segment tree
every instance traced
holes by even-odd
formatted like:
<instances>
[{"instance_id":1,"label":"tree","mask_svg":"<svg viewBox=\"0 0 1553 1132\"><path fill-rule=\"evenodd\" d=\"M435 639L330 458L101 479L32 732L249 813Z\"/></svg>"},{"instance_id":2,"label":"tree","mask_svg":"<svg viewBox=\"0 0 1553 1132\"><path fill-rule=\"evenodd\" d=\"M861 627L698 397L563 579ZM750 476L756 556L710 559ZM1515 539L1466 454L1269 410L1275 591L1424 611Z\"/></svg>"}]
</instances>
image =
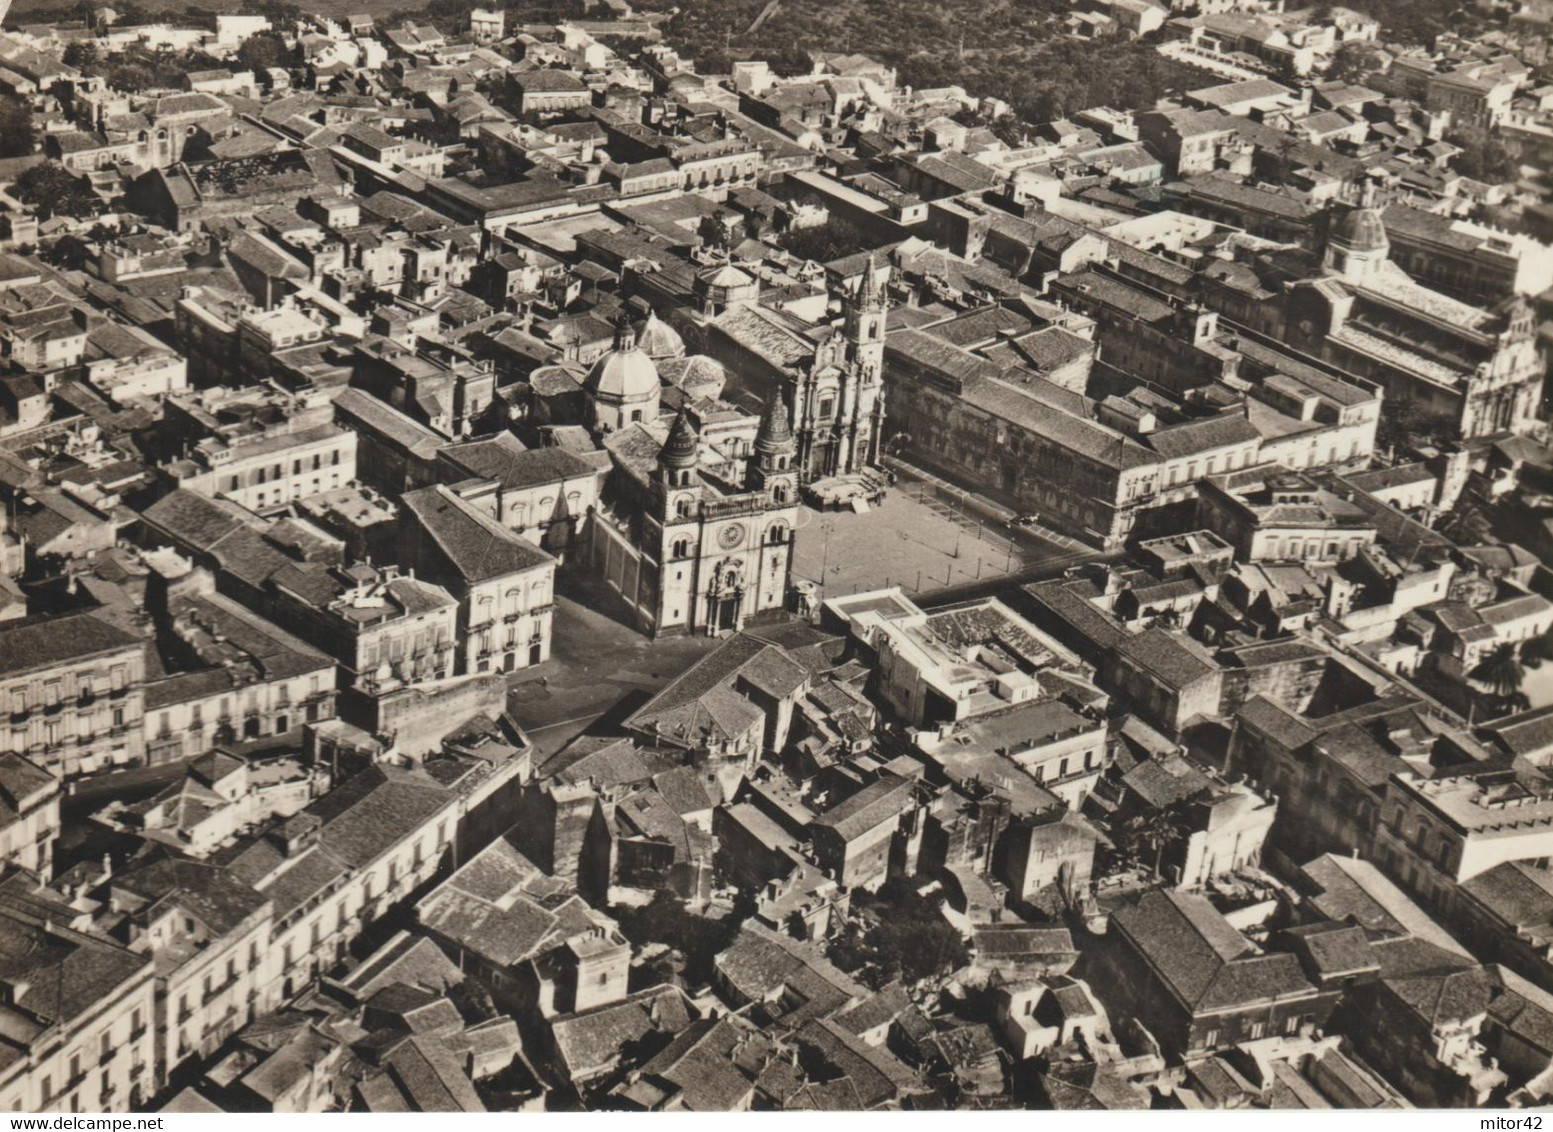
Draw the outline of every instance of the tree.
<instances>
[{"instance_id":1,"label":"tree","mask_svg":"<svg viewBox=\"0 0 1553 1132\"><path fill-rule=\"evenodd\" d=\"M729 945L743 917L733 913L716 921L690 912L678 897L660 890L647 905L640 907L622 907L614 911L621 930L633 943L640 945L651 942L661 943L683 954L685 980L691 985L703 985L710 980L715 956Z\"/></svg>"},{"instance_id":2,"label":"tree","mask_svg":"<svg viewBox=\"0 0 1553 1132\"><path fill-rule=\"evenodd\" d=\"M1447 135L1445 140L1461 149L1454 161L1454 167L1461 175L1482 182L1500 184L1518 179L1519 164L1515 156L1498 135L1482 127L1464 126Z\"/></svg>"},{"instance_id":3,"label":"tree","mask_svg":"<svg viewBox=\"0 0 1553 1132\"><path fill-rule=\"evenodd\" d=\"M275 67L285 67L290 65L292 53L281 36L273 32L263 32L249 37L240 46L236 54L238 60L244 67L257 73Z\"/></svg>"},{"instance_id":4,"label":"tree","mask_svg":"<svg viewBox=\"0 0 1553 1132\"><path fill-rule=\"evenodd\" d=\"M32 112L27 104L21 100L10 96L0 96L0 157L26 156L34 152L35 148Z\"/></svg>"},{"instance_id":5,"label":"tree","mask_svg":"<svg viewBox=\"0 0 1553 1132\"><path fill-rule=\"evenodd\" d=\"M97 45L89 40L76 40L66 45L61 59L67 65L84 71L88 71L97 64L99 57Z\"/></svg>"},{"instance_id":6,"label":"tree","mask_svg":"<svg viewBox=\"0 0 1553 1132\"><path fill-rule=\"evenodd\" d=\"M46 161L23 172L14 183L12 194L20 200L37 208L40 217L45 219L54 215L64 215L79 218L95 215L101 211L101 201L83 178L78 178L54 161Z\"/></svg>"},{"instance_id":7,"label":"tree","mask_svg":"<svg viewBox=\"0 0 1553 1132\"><path fill-rule=\"evenodd\" d=\"M1152 859L1151 871L1162 879L1163 851L1177 841L1185 839L1190 833L1183 811L1178 804L1135 814L1122 822L1113 832L1113 840L1120 854L1134 862L1141 863Z\"/></svg>"},{"instance_id":8,"label":"tree","mask_svg":"<svg viewBox=\"0 0 1553 1132\"><path fill-rule=\"evenodd\" d=\"M1361 83L1380 66L1382 61L1378 52L1364 42L1352 41L1341 45L1335 53L1331 64L1326 73L1327 79L1353 84Z\"/></svg>"},{"instance_id":9,"label":"tree","mask_svg":"<svg viewBox=\"0 0 1553 1132\"><path fill-rule=\"evenodd\" d=\"M886 883L876 894L858 893L854 896L854 910L860 917L832 944L828 955L843 970L860 972L865 981L877 987L899 979L911 982L957 970L970 960L962 937L941 915L938 903L918 894L910 882L897 879Z\"/></svg>"},{"instance_id":10,"label":"tree","mask_svg":"<svg viewBox=\"0 0 1553 1132\"><path fill-rule=\"evenodd\" d=\"M471 978L467 978L448 989L448 998L458 1010L465 1022L471 1025L497 1017L499 1013L489 992L482 984Z\"/></svg>"},{"instance_id":11,"label":"tree","mask_svg":"<svg viewBox=\"0 0 1553 1132\"><path fill-rule=\"evenodd\" d=\"M1514 644L1502 643L1493 648L1480 664L1472 671L1471 676L1499 698L1508 701L1519 695L1525 678L1525 671Z\"/></svg>"},{"instance_id":12,"label":"tree","mask_svg":"<svg viewBox=\"0 0 1553 1132\"><path fill-rule=\"evenodd\" d=\"M788 230L779 237L779 244L792 254L802 259L823 263L871 248L873 244L854 223L838 217L833 217L822 225Z\"/></svg>"}]
</instances>

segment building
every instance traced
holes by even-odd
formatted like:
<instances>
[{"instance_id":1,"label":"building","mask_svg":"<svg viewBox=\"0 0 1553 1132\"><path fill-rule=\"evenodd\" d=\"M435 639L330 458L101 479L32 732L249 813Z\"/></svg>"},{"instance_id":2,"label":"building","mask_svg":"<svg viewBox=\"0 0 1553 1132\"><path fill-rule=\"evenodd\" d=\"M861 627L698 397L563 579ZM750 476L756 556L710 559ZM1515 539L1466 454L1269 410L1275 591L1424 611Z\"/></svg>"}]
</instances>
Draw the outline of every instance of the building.
<instances>
[{"instance_id":1,"label":"building","mask_svg":"<svg viewBox=\"0 0 1553 1132\"><path fill-rule=\"evenodd\" d=\"M902 817L913 809L913 779L886 773L816 818L810 825L816 863L841 885L855 888L876 889L888 879L893 839L901 824Z\"/></svg>"},{"instance_id":2,"label":"building","mask_svg":"<svg viewBox=\"0 0 1553 1132\"><path fill-rule=\"evenodd\" d=\"M884 371L887 300L884 283L891 269L869 262L853 290L843 292L841 325L828 327L818 344L804 325L765 306L741 302L720 313L709 325L708 353L723 363L746 389L765 404L780 398L793 433L796 465L803 485L832 476L853 476L877 462L884 443Z\"/></svg>"},{"instance_id":3,"label":"building","mask_svg":"<svg viewBox=\"0 0 1553 1132\"><path fill-rule=\"evenodd\" d=\"M401 499L406 523L403 562L416 568L425 578L446 588L459 602L458 640L463 642L457 670L470 673L511 670L541 663L549 657L554 596L555 559L440 484L404 494Z\"/></svg>"},{"instance_id":4,"label":"building","mask_svg":"<svg viewBox=\"0 0 1553 1132\"><path fill-rule=\"evenodd\" d=\"M173 564L164 603L153 607L154 614L166 621L169 633L194 660L188 667L169 670L157 659L158 671L146 680L144 728L148 760L155 764L201 754L217 745L297 733L304 723L318 722L335 716L336 661L216 591L214 576L202 569L175 576L186 564Z\"/></svg>"},{"instance_id":5,"label":"building","mask_svg":"<svg viewBox=\"0 0 1553 1132\"><path fill-rule=\"evenodd\" d=\"M1409 416L1443 427L1450 436L1470 439L1502 432L1525 433L1536 421L1545 365L1537 343L1534 318L1528 304L1516 295L1487 309L1462 302L1414 280L1390 259L1390 239L1372 187L1366 184L1359 205L1333 207L1324 214L1320 252L1251 256L1249 272L1206 285L1203 298L1228 318L1382 388L1389 404L1405 406Z\"/></svg>"},{"instance_id":6,"label":"building","mask_svg":"<svg viewBox=\"0 0 1553 1132\"><path fill-rule=\"evenodd\" d=\"M1235 929L1201 896L1161 890L1152 892L1112 915L1109 930L1115 933L1115 953L1107 969L1119 993L1168 1054L1190 1060L1245 1042L1271 1036L1308 1032L1324 1025L1338 999L1335 993L1321 991L1307 981L1294 954L1261 951Z\"/></svg>"},{"instance_id":7,"label":"building","mask_svg":"<svg viewBox=\"0 0 1553 1132\"><path fill-rule=\"evenodd\" d=\"M0 751L21 754L65 780L119 766L138 764L144 757L144 700L145 662L144 641L89 611L50 617L32 617L0 623L0 701L9 705L10 726L0 734Z\"/></svg>"},{"instance_id":8,"label":"building","mask_svg":"<svg viewBox=\"0 0 1553 1132\"><path fill-rule=\"evenodd\" d=\"M158 1081L152 1070L158 1039L152 1028L157 990L152 959L92 933L72 928L60 916L75 919L68 905L7 900L0 910L0 931L9 942L0 976L9 991L0 1010L11 1036L0 1078L0 1097L9 1112L121 1111L142 1105L157 1093Z\"/></svg>"},{"instance_id":9,"label":"building","mask_svg":"<svg viewBox=\"0 0 1553 1132\"><path fill-rule=\"evenodd\" d=\"M775 400L761 417L752 443L736 436L721 450L697 431L683 408L664 432L661 422L652 430L637 422L605 441L614 465L593 530L590 568L624 599L642 629L652 634L698 632L712 635L734 631L785 609L791 566L791 544L797 517L796 447L784 404Z\"/></svg>"},{"instance_id":10,"label":"building","mask_svg":"<svg viewBox=\"0 0 1553 1132\"><path fill-rule=\"evenodd\" d=\"M191 441L187 456L166 466L167 474L178 487L210 497L228 498L256 513L274 512L308 496L340 488L356 479L357 434L335 423L333 406L325 398L297 399L222 389L170 398L167 428Z\"/></svg>"},{"instance_id":11,"label":"building","mask_svg":"<svg viewBox=\"0 0 1553 1132\"><path fill-rule=\"evenodd\" d=\"M567 551L591 538L590 517L599 502L608 464L558 447L527 449L508 431L493 437L445 447L438 452L438 462L445 467L444 479L461 497L519 535L528 538L563 561Z\"/></svg>"},{"instance_id":12,"label":"building","mask_svg":"<svg viewBox=\"0 0 1553 1132\"><path fill-rule=\"evenodd\" d=\"M0 755L0 867L22 869L46 879L52 876L54 844L60 833L60 786L56 777L21 755L10 752Z\"/></svg>"}]
</instances>

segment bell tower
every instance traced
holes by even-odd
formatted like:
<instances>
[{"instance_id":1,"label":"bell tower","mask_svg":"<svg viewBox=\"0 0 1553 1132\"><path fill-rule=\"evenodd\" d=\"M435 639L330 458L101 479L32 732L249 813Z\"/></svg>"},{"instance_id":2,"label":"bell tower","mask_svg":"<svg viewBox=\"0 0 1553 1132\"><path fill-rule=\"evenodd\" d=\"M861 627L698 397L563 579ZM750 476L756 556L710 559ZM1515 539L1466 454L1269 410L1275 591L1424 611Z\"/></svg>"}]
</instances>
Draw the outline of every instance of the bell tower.
<instances>
[{"instance_id":1,"label":"bell tower","mask_svg":"<svg viewBox=\"0 0 1553 1132\"><path fill-rule=\"evenodd\" d=\"M864 384L876 384L882 373L887 305L883 286L879 283L877 267L871 255L863 278L855 294L848 295L844 302L844 333L851 358Z\"/></svg>"},{"instance_id":2,"label":"bell tower","mask_svg":"<svg viewBox=\"0 0 1553 1132\"><path fill-rule=\"evenodd\" d=\"M775 392L763 413L754 446L755 455L748 466L747 485L750 491L767 491L773 503L788 505L795 501L797 485L796 441L791 430L788 411L779 391Z\"/></svg>"}]
</instances>

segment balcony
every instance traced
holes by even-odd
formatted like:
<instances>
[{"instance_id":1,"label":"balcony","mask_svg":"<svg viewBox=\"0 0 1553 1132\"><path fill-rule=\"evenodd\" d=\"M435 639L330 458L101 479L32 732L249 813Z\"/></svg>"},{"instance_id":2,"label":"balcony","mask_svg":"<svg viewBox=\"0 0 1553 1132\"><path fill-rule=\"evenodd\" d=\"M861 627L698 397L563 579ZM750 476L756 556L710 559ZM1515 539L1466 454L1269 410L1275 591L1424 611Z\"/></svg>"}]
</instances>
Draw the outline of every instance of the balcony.
<instances>
[{"instance_id":1,"label":"balcony","mask_svg":"<svg viewBox=\"0 0 1553 1132\"><path fill-rule=\"evenodd\" d=\"M521 612L511 612L504 615L502 619L504 623L514 623L521 619L525 614Z\"/></svg>"},{"instance_id":2,"label":"balcony","mask_svg":"<svg viewBox=\"0 0 1553 1132\"><path fill-rule=\"evenodd\" d=\"M118 1086L110 1082L102 1088L100 1095L101 1106L105 1110L109 1109L111 1101L118 1091Z\"/></svg>"},{"instance_id":3,"label":"balcony","mask_svg":"<svg viewBox=\"0 0 1553 1132\"><path fill-rule=\"evenodd\" d=\"M230 989L237 981L236 976L232 976L212 988L202 996L202 1005L208 1005Z\"/></svg>"},{"instance_id":4,"label":"balcony","mask_svg":"<svg viewBox=\"0 0 1553 1132\"><path fill-rule=\"evenodd\" d=\"M101 1052L98 1064L100 1067L109 1065L117 1056L119 1051L118 1047L113 1047Z\"/></svg>"},{"instance_id":5,"label":"balcony","mask_svg":"<svg viewBox=\"0 0 1553 1132\"><path fill-rule=\"evenodd\" d=\"M147 1028L144 1024L132 1030L129 1035L128 1042L132 1045L137 1043L147 1034Z\"/></svg>"}]
</instances>

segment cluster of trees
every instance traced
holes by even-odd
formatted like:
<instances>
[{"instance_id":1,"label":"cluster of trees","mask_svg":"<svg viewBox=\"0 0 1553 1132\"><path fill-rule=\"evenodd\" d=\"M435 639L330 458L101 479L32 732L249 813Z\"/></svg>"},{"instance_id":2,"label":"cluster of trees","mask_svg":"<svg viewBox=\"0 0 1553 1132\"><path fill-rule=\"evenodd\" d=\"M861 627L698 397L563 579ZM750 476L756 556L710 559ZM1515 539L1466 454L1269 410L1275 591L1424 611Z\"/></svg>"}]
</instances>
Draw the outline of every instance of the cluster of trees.
<instances>
[{"instance_id":1,"label":"cluster of trees","mask_svg":"<svg viewBox=\"0 0 1553 1132\"><path fill-rule=\"evenodd\" d=\"M750 28L767 4L761 0L645 0L641 7L677 11L665 30L670 41L695 59L701 71L725 70L734 58L767 58L780 74L797 74L809 70L807 51L815 49L863 53L897 67L901 83L920 88L959 84L973 95L1002 97L1023 119L1039 123L1093 105L1148 107L1166 92L1215 82L1206 72L1159 56L1152 41L1084 43L1066 36L1054 25L1069 7L1060 0L964 0L951 6L930 0L786 0L751 33Z\"/></svg>"},{"instance_id":2,"label":"cluster of trees","mask_svg":"<svg viewBox=\"0 0 1553 1132\"><path fill-rule=\"evenodd\" d=\"M960 933L943 919L936 902L919 894L910 880L898 878L888 881L877 893L855 892L852 900L853 922L832 942L828 956L837 966L878 989L896 980L911 982L934 976L951 973L969 962L969 954Z\"/></svg>"},{"instance_id":3,"label":"cluster of trees","mask_svg":"<svg viewBox=\"0 0 1553 1132\"><path fill-rule=\"evenodd\" d=\"M818 263L823 263L872 248L874 245L855 224L843 218L832 216L824 225L787 230L778 237L779 245L795 256Z\"/></svg>"},{"instance_id":4,"label":"cluster of trees","mask_svg":"<svg viewBox=\"0 0 1553 1132\"><path fill-rule=\"evenodd\" d=\"M138 44L113 52L103 53L95 42L82 40L70 43L63 52L63 61L89 75L100 76L115 88L132 93L151 89L180 87L183 77L190 72L227 66L224 62L202 51L178 52L166 49L153 50Z\"/></svg>"},{"instance_id":5,"label":"cluster of trees","mask_svg":"<svg viewBox=\"0 0 1553 1132\"><path fill-rule=\"evenodd\" d=\"M303 61L300 46L288 46L284 36L272 31L251 36L240 45L236 53L237 64L242 68L258 72L274 67L287 68L298 65Z\"/></svg>"},{"instance_id":6,"label":"cluster of trees","mask_svg":"<svg viewBox=\"0 0 1553 1132\"><path fill-rule=\"evenodd\" d=\"M742 906L721 919L715 920L692 913L678 897L660 890L647 905L639 907L623 906L610 909L623 934L635 944L662 943L680 954L679 970L665 969L659 973L666 979L678 972L688 986L703 986L711 980L715 956L728 947L751 908Z\"/></svg>"},{"instance_id":7,"label":"cluster of trees","mask_svg":"<svg viewBox=\"0 0 1553 1132\"><path fill-rule=\"evenodd\" d=\"M408 22L432 25L445 35L468 30L470 12L477 7L492 8L490 0L428 0L424 4L398 9L378 24L382 27L394 28ZM507 28L530 23L553 23L585 17L590 6L585 0L516 0L511 4L498 5L505 14Z\"/></svg>"},{"instance_id":8,"label":"cluster of trees","mask_svg":"<svg viewBox=\"0 0 1553 1132\"><path fill-rule=\"evenodd\" d=\"M77 177L56 162L47 160L23 172L14 182L11 192L17 199L36 208L41 219L56 215L84 218L97 215L103 211L103 203L84 178Z\"/></svg>"},{"instance_id":9,"label":"cluster of trees","mask_svg":"<svg viewBox=\"0 0 1553 1132\"><path fill-rule=\"evenodd\" d=\"M1497 133L1479 126L1462 126L1449 133L1445 140L1461 148L1462 152L1455 157L1453 167L1464 176L1477 180L1495 184L1516 180L1520 175L1518 158Z\"/></svg>"},{"instance_id":10,"label":"cluster of trees","mask_svg":"<svg viewBox=\"0 0 1553 1132\"><path fill-rule=\"evenodd\" d=\"M1142 868L1163 879L1164 851L1189 837L1191 828L1184 802L1135 814L1110 826L1111 846L1108 852L1111 865L1126 868Z\"/></svg>"},{"instance_id":11,"label":"cluster of trees","mask_svg":"<svg viewBox=\"0 0 1553 1132\"><path fill-rule=\"evenodd\" d=\"M25 101L9 95L0 95L0 157L10 157L25 156L34 152L35 144L32 110Z\"/></svg>"},{"instance_id":12,"label":"cluster of trees","mask_svg":"<svg viewBox=\"0 0 1553 1132\"><path fill-rule=\"evenodd\" d=\"M1342 0L1341 6L1369 16L1382 24L1384 40L1407 45L1430 45L1436 37L1445 32L1471 36L1483 30L1487 23L1482 12L1474 5L1453 0Z\"/></svg>"}]
</instances>

